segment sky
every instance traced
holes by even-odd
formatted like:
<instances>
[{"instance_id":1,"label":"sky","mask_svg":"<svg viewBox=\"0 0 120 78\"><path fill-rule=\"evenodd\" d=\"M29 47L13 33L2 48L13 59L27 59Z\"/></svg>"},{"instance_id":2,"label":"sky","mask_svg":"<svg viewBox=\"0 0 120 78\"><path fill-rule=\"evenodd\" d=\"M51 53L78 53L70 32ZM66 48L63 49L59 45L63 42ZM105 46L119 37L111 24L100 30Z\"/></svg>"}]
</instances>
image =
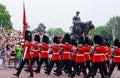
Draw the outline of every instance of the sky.
<instances>
[{"instance_id":1,"label":"sky","mask_svg":"<svg viewBox=\"0 0 120 78\"><path fill-rule=\"evenodd\" d=\"M120 0L0 0L0 3L4 5L5 5L11 16L11 20L13 24L13 27L18 30L22 30L23 10L23 2L25 2L26 13L27 21L30 26L30 28L31 30L37 27L38 25L38 24L42 23L48 28L46 29L59 27L61 28L66 32L70 31L70 26L72 26L72 19L74 15L75 17L76 11L80 11L80 17L82 22L85 22L91 20L95 26L105 25L111 17L116 16L120 16Z\"/></svg>"}]
</instances>

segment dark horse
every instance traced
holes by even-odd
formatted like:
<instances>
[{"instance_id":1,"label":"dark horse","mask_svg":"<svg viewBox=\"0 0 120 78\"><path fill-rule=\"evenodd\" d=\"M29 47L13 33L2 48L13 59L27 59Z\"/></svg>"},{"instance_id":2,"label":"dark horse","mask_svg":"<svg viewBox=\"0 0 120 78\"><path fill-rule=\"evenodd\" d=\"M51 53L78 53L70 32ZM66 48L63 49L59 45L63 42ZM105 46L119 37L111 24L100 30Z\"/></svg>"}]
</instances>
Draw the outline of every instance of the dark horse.
<instances>
[{"instance_id":1,"label":"dark horse","mask_svg":"<svg viewBox=\"0 0 120 78\"><path fill-rule=\"evenodd\" d=\"M88 21L84 23L80 23L80 24L75 26L71 26L70 29L72 33L71 34L72 38L77 38L82 35L84 34L84 36L88 36L87 35L91 29L94 29L94 24L93 26L92 21Z\"/></svg>"}]
</instances>

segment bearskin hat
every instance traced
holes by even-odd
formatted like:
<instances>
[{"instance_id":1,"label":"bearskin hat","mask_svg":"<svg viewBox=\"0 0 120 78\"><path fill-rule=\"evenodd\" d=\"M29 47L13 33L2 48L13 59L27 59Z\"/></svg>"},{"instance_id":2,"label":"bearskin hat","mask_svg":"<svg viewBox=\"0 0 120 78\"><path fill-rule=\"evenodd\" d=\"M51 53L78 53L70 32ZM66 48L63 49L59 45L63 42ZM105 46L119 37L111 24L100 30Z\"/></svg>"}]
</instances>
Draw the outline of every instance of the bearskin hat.
<instances>
[{"instance_id":1,"label":"bearskin hat","mask_svg":"<svg viewBox=\"0 0 120 78\"><path fill-rule=\"evenodd\" d=\"M43 42L48 44L49 42L49 37L45 35L43 35L42 39L42 43Z\"/></svg>"},{"instance_id":2,"label":"bearskin hat","mask_svg":"<svg viewBox=\"0 0 120 78\"><path fill-rule=\"evenodd\" d=\"M38 42L39 44L40 40L40 36L39 35L35 35L34 38L34 40Z\"/></svg>"},{"instance_id":3,"label":"bearskin hat","mask_svg":"<svg viewBox=\"0 0 120 78\"><path fill-rule=\"evenodd\" d=\"M69 34L65 34L64 38L62 39L62 43L65 44L65 42L71 43L70 42L71 39Z\"/></svg>"},{"instance_id":4,"label":"bearskin hat","mask_svg":"<svg viewBox=\"0 0 120 78\"><path fill-rule=\"evenodd\" d=\"M105 43L105 45L110 47L110 43L108 39L105 39L104 45Z\"/></svg>"},{"instance_id":5,"label":"bearskin hat","mask_svg":"<svg viewBox=\"0 0 120 78\"><path fill-rule=\"evenodd\" d=\"M71 44L77 46L77 43L75 39L71 39Z\"/></svg>"},{"instance_id":6,"label":"bearskin hat","mask_svg":"<svg viewBox=\"0 0 120 78\"><path fill-rule=\"evenodd\" d=\"M53 41L53 43L55 43L59 44L60 42L58 37L56 36L54 36Z\"/></svg>"},{"instance_id":7,"label":"bearskin hat","mask_svg":"<svg viewBox=\"0 0 120 78\"><path fill-rule=\"evenodd\" d=\"M97 44L102 45L103 44L103 40L101 36L99 35L95 35L94 38L94 43Z\"/></svg>"},{"instance_id":8,"label":"bearskin hat","mask_svg":"<svg viewBox=\"0 0 120 78\"><path fill-rule=\"evenodd\" d=\"M87 37L85 37L85 44L91 45L90 44L90 39Z\"/></svg>"},{"instance_id":9,"label":"bearskin hat","mask_svg":"<svg viewBox=\"0 0 120 78\"><path fill-rule=\"evenodd\" d=\"M114 41L114 46L118 46L119 42L118 38L117 40L116 38Z\"/></svg>"},{"instance_id":10,"label":"bearskin hat","mask_svg":"<svg viewBox=\"0 0 120 78\"><path fill-rule=\"evenodd\" d=\"M79 44L83 44L84 46L85 42L85 37L81 36L79 36L79 42L78 40Z\"/></svg>"},{"instance_id":11,"label":"bearskin hat","mask_svg":"<svg viewBox=\"0 0 120 78\"><path fill-rule=\"evenodd\" d=\"M30 43L32 40L32 33L28 30L26 30L25 33L25 40L29 41Z\"/></svg>"}]
</instances>

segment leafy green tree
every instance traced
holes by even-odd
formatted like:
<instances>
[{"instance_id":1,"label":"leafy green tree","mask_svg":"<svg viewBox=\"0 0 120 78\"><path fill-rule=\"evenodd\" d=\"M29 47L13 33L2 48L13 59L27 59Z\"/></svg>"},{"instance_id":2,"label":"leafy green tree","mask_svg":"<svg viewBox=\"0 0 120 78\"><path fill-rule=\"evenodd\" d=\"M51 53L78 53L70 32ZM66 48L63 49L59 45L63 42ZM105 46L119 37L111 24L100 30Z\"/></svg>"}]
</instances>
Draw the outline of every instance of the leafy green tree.
<instances>
[{"instance_id":1,"label":"leafy green tree","mask_svg":"<svg viewBox=\"0 0 120 78\"><path fill-rule=\"evenodd\" d=\"M51 28L47 30L47 34L49 34L51 36L56 35L60 35L60 36L64 35L64 31L60 28Z\"/></svg>"},{"instance_id":2,"label":"leafy green tree","mask_svg":"<svg viewBox=\"0 0 120 78\"><path fill-rule=\"evenodd\" d=\"M6 29L13 29L11 21L10 17L11 19L11 16L7 10L6 11L6 6L5 6L0 3L0 27Z\"/></svg>"},{"instance_id":3,"label":"leafy green tree","mask_svg":"<svg viewBox=\"0 0 120 78\"><path fill-rule=\"evenodd\" d=\"M106 38L109 39L111 42L112 40L112 36L107 26L98 26L93 30L92 30L88 33L90 33L90 36L88 36L92 39L93 39L95 35L101 35L105 40Z\"/></svg>"},{"instance_id":4,"label":"leafy green tree","mask_svg":"<svg viewBox=\"0 0 120 78\"><path fill-rule=\"evenodd\" d=\"M113 40L116 38L120 39L120 16L114 16L111 18L110 19L107 23L107 26L109 30L113 37Z\"/></svg>"}]
</instances>

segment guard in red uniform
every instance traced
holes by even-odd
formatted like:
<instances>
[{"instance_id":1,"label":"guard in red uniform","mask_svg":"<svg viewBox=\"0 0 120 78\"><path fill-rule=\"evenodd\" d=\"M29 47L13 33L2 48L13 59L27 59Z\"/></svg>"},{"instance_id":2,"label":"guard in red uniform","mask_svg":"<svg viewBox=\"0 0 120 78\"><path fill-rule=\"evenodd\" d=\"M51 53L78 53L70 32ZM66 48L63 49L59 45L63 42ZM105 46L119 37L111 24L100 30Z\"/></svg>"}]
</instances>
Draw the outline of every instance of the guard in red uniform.
<instances>
[{"instance_id":1,"label":"guard in red uniform","mask_svg":"<svg viewBox=\"0 0 120 78\"><path fill-rule=\"evenodd\" d=\"M111 54L111 58L113 58L112 64L110 64L110 69L109 70L108 77L110 77L111 76L116 65L120 65L120 41L117 39L115 39L114 44L114 49L112 53Z\"/></svg>"},{"instance_id":2,"label":"guard in red uniform","mask_svg":"<svg viewBox=\"0 0 120 78\"><path fill-rule=\"evenodd\" d=\"M49 44L49 40L48 36L44 35L43 34L42 42L42 46L39 47L41 47L40 56L40 60L39 65L36 70L35 72L38 73L40 73L41 65L42 67L43 62L45 62L46 70L48 70L48 52L49 46L48 42Z\"/></svg>"},{"instance_id":3,"label":"guard in red uniform","mask_svg":"<svg viewBox=\"0 0 120 78\"><path fill-rule=\"evenodd\" d=\"M70 39L71 41L70 36L69 34L65 34L65 35L62 41L63 45L61 45L63 49L62 53L61 54L61 60L60 67L56 73L54 74L58 76L62 74L62 70L65 65L66 67L66 71L67 69L68 74L71 74L72 71L70 67L71 67L70 64L71 66L70 61L70 56L72 48L73 48L71 44L70 43Z\"/></svg>"},{"instance_id":4,"label":"guard in red uniform","mask_svg":"<svg viewBox=\"0 0 120 78\"><path fill-rule=\"evenodd\" d=\"M38 68L39 64L39 54L38 50L39 48L40 36L39 35L35 35L34 37L34 41L32 49L33 57L32 62L32 66L35 61L36 61L37 65Z\"/></svg>"},{"instance_id":5,"label":"guard in red uniform","mask_svg":"<svg viewBox=\"0 0 120 78\"><path fill-rule=\"evenodd\" d=\"M105 51L106 49L105 53L106 51L105 56L106 56L105 60L107 67L107 69L109 69L110 61L109 63L110 59L110 55L111 51L110 44L108 39L106 39L104 43L105 45Z\"/></svg>"},{"instance_id":6,"label":"guard in red uniform","mask_svg":"<svg viewBox=\"0 0 120 78\"><path fill-rule=\"evenodd\" d=\"M24 67L25 63L27 63L29 65L30 75L29 77L33 77L34 76L32 67L31 62L31 58L32 60L30 53L32 45L31 40L32 42L32 33L30 31L26 30L25 33L25 43L24 48L25 46L24 50L24 54L22 62L20 64L20 66L19 66L17 71L14 75L18 77L19 77L20 74L23 67Z\"/></svg>"},{"instance_id":7,"label":"guard in red uniform","mask_svg":"<svg viewBox=\"0 0 120 78\"><path fill-rule=\"evenodd\" d=\"M85 77L87 73L86 72L85 59L84 55L85 51L85 46L84 48L85 40L83 36L80 36L79 38L79 42L78 49L75 53L76 57L76 62L74 66L74 69L71 75L69 75L69 77L74 78L75 74L77 71L80 65L80 68L82 71Z\"/></svg>"},{"instance_id":8,"label":"guard in red uniform","mask_svg":"<svg viewBox=\"0 0 120 78\"><path fill-rule=\"evenodd\" d=\"M89 51L90 53L91 48L90 43L90 39L87 37L85 37L85 53L84 54L86 62L86 66L88 69L89 71L91 68L91 57Z\"/></svg>"},{"instance_id":9,"label":"guard in red uniform","mask_svg":"<svg viewBox=\"0 0 120 78\"><path fill-rule=\"evenodd\" d=\"M106 78L106 74L107 76L106 72L105 74L106 70L104 70L105 66L105 51L106 51L104 46L103 45L103 40L101 36L97 35L95 35L94 39L95 47L93 51L93 55L92 60L93 64L92 62L92 67L90 71L88 73L86 77L83 78L87 78L94 77L94 76L99 68L100 71L101 77L102 78Z\"/></svg>"},{"instance_id":10,"label":"guard in red uniform","mask_svg":"<svg viewBox=\"0 0 120 78\"><path fill-rule=\"evenodd\" d=\"M75 52L77 48L77 44L78 44L75 39L72 39L71 42L72 46L73 44L73 49L71 50L73 50L71 54L71 69L73 69L75 64L76 59L76 55L75 57L74 52ZM78 72L77 74L79 75Z\"/></svg>"},{"instance_id":11,"label":"guard in red uniform","mask_svg":"<svg viewBox=\"0 0 120 78\"><path fill-rule=\"evenodd\" d=\"M48 69L45 73L49 75L54 65L55 63L57 67L58 68L54 71L58 71L58 69L60 66L60 62L61 58L60 55L60 51L61 49L59 44L60 42L57 36L56 35L53 39L53 45L51 47L52 51L51 52L52 56L50 64Z\"/></svg>"}]
</instances>

